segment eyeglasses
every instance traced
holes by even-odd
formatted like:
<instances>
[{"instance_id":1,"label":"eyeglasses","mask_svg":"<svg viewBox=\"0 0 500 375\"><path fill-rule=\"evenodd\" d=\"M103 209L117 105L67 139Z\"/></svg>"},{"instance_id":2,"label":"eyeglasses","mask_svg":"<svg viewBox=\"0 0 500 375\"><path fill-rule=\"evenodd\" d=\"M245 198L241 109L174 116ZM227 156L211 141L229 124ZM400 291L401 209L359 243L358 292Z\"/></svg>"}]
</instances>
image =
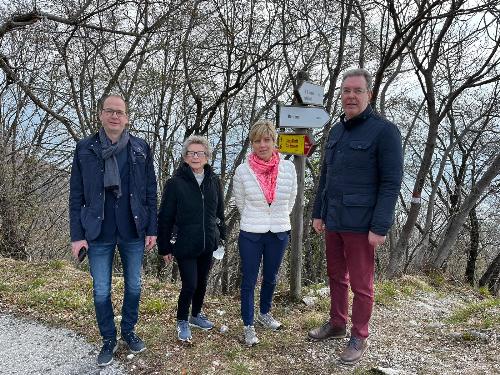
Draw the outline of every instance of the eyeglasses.
<instances>
[{"instance_id":1,"label":"eyeglasses","mask_svg":"<svg viewBox=\"0 0 500 375\"><path fill-rule=\"evenodd\" d=\"M369 89L357 88L353 89L347 88L343 88L341 92L342 92L343 95L348 95L352 93L357 94L355 95L360 95L367 92L368 90Z\"/></svg>"},{"instance_id":2,"label":"eyeglasses","mask_svg":"<svg viewBox=\"0 0 500 375\"><path fill-rule=\"evenodd\" d=\"M126 113L124 111L120 110L115 110L108 108L104 109L101 111L103 112L108 116L113 116L115 113L117 116L118 117L122 117L126 116Z\"/></svg>"},{"instance_id":3,"label":"eyeglasses","mask_svg":"<svg viewBox=\"0 0 500 375\"><path fill-rule=\"evenodd\" d=\"M186 154L186 156L191 157L195 157L193 156L199 157L203 157L207 156L207 153L204 151L187 151Z\"/></svg>"}]
</instances>

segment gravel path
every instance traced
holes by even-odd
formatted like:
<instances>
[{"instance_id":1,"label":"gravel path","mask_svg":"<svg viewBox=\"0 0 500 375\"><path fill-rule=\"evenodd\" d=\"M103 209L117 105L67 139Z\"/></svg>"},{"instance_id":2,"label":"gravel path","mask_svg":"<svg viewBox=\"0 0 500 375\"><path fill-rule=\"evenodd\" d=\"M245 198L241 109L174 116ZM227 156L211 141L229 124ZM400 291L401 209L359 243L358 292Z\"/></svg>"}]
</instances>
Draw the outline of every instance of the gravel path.
<instances>
[{"instance_id":1,"label":"gravel path","mask_svg":"<svg viewBox=\"0 0 500 375\"><path fill-rule=\"evenodd\" d=\"M125 368L116 362L101 370L96 364L96 359L99 349L86 341L75 333L66 329L46 327L37 323L0 313L0 374L19 375L35 374L60 375L98 374L107 375L120 375L126 373Z\"/></svg>"}]
</instances>

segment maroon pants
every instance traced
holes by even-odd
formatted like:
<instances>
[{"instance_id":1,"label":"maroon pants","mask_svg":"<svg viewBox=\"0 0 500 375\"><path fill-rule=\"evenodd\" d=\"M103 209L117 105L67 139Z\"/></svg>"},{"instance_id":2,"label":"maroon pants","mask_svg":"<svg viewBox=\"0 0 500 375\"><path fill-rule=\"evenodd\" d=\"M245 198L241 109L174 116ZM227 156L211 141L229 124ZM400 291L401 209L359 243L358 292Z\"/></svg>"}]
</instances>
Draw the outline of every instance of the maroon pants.
<instances>
[{"instance_id":1,"label":"maroon pants","mask_svg":"<svg viewBox=\"0 0 500 375\"><path fill-rule=\"evenodd\" d=\"M335 327L342 327L346 325L348 317L348 283L354 295L352 309L352 324L351 335L360 338L367 338L369 334L369 321L372 313L374 290L374 248L368 242L368 233L335 232L326 230L326 245L327 273L329 278L331 303L330 320L331 325Z\"/></svg>"}]
</instances>

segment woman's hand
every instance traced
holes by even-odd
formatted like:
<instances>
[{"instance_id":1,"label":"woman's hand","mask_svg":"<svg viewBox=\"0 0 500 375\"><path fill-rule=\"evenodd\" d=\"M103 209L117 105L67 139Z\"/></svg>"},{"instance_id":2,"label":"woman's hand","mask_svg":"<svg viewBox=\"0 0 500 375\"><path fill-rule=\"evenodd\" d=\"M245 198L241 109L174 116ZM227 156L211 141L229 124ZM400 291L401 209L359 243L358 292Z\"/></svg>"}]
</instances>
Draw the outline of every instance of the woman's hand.
<instances>
[{"instance_id":1,"label":"woman's hand","mask_svg":"<svg viewBox=\"0 0 500 375\"><path fill-rule=\"evenodd\" d=\"M164 255L163 258L166 264L168 264L172 261L173 257L173 255L171 254L166 254L168 255Z\"/></svg>"}]
</instances>

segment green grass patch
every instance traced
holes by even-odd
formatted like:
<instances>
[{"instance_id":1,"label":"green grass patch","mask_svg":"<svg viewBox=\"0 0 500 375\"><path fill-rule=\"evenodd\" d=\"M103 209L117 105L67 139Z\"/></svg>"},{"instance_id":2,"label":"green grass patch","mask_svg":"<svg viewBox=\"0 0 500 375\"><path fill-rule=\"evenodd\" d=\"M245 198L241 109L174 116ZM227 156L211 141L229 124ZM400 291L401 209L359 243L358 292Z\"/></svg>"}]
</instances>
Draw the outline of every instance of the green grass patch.
<instances>
[{"instance_id":1,"label":"green grass patch","mask_svg":"<svg viewBox=\"0 0 500 375\"><path fill-rule=\"evenodd\" d=\"M147 287L156 292L162 290L164 287L165 289L165 282L157 281L155 281L148 284Z\"/></svg>"},{"instance_id":2,"label":"green grass patch","mask_svg":"<svg viewBox=\"0 0 500 375\"><path fill-rule=\"evenodd\" d=\"M64 268L65 262L62 260L51 260L49 263L49 267L54 270L60 270Z\"/></svg>"},{"instance_id":3,"label":"green grass patch","mask_svg":"<svg viewBox=\"0 0 500 375\"><path fill-rule=\"evenodd\" d=\"M314 315L308 315L301 319L301 328L306 332L320 326L324 324L325 322L326 317L323 315L316 314Z\"/></svg>"},{"instance_id":4,"label":"green grass patch","mask_svg":"<svg viewBox=\"0 0 500 375\"><path fill-rule=\"evenodd\" d=\"M242 349L238 347L232 347L224 352L225 357L230 360L233 361L235 361L241 355L242 351Z\"/></svg>"},{"instance_id":5,"label":"green grass patch","mask_svg":"<svg viewBox=\"0 0 500 375\"><path fill-rule=\"evenodd\" d=\"M23 296L25 297L20 300L23 301L25 305L30 306L35 306L44 305L48 304L51 300L52 296L51 293L45 291L33 290L33 291Z\"/></svg>"},{"instance_id":6,"label":"green grass patch","mask_svg":"<svg viewBox=\"0 0 500 375\"><path fill-rule=\"evenodd\" d=\"M432 270L428 275L430 284L434 287L439 288L443 287L446 283L446 279L444 275L441 271L437 270Z\"/></svg>"},{"instance_id":7,"label":"green grass patch","mask_svg":"<svg viewBox=\"0 0 500 375\"><path fill-rule=\"evenodd\" d=\"M325 297L319 297L317 304L314 306L317 306L318 310L319 310L324 313L329 313L330 309L331 301L329 297L329 296Z\"/></svg>"},{"instance_id":8,"label":"green grass patch","mask_svg":"<svg viewBox=\"0 0 500 375\"><path fill-rule=\"evenodd\" d=\"M32 289L36 289L42 287L46 285L48 281L46 278L42 277L37 277L29 283L28 288Z\"/></svg>"},{"instance_id":9,"label":"green grass patch","mask_svg":"<svg viewBox=\"0 0 500 375\"><path fill-rule=\"evenodd\" d=\"M253 373L250 369L245 363L241 362L231 363L231 374L236 375L249 375Z\"/></svg>"},{"instance_id":10,"label":"green grass patch","mask_svg":"<svg viewBox=\"0 0 500 375\"><path fill-rule=\"evenodd\" d=\"M374 299L376 304L387 306L392 305L396 303L396 297L398 296L399 292L394 282L389 280L385 280L378 283L375 288L375 295Z\"/></svg>"},{"instance_id":11,"label":"green grass patch","mask_svg":"<svg viewBox=\"0 0 500 375\"><path fill-rule=\"evenodd\" d=\"M484 297L489 297L487 298L491 297L491 294L487 286L484 286L479 288L479 293Z\"/></svg>"},{"instance_id":12,"label":"green grass patch","mask_svg":"<svg viewBox=\"0 0 500 375\"><path fill-rule=\"evenodd\" d=\"M470 324L477 327L484 328L500 327L500 316L499 312L500 306L500 299L496 298L493 298L478 302L474 302L454 311L446 320L448 323L457 325L469 323Z\"/></svg>"},{"instance_id":13,"label":"green grass patch","mask_svg":"<svg viewBox=\"0 0 500 375\"><path fill-rule=\"evenodd\" d=\"M90 301L82 297L79 293L69 290L55 291L51 292L34 289L26 295L25 300L26 305L31 306L41 306L45 305L50 309L80 310L81 309L88 310L93 307L92 301Z\"/></svg>"},{"instance_id":14,"label":"green grass patch","mask_svg":"<svg viewBox=\"0 0 500 375\"><path fill-rule=\"evenodd\" d=\"M169 310L170 306L165 300L158 298L151 298L147 299L141 303L140 307L143 312L147 314L159 314L167 312Z\"/></svg>"},{"instance_id":15,"label":"green grass patch","mask_svg":"<svg viewBox=\"0 0 500 375\"><path fill-rule=\"evenodd\" d=\"M0 282L0 293L3 292L8 291L9 287L8 285L2 282Z\"/></svg>"}]
</instances>

